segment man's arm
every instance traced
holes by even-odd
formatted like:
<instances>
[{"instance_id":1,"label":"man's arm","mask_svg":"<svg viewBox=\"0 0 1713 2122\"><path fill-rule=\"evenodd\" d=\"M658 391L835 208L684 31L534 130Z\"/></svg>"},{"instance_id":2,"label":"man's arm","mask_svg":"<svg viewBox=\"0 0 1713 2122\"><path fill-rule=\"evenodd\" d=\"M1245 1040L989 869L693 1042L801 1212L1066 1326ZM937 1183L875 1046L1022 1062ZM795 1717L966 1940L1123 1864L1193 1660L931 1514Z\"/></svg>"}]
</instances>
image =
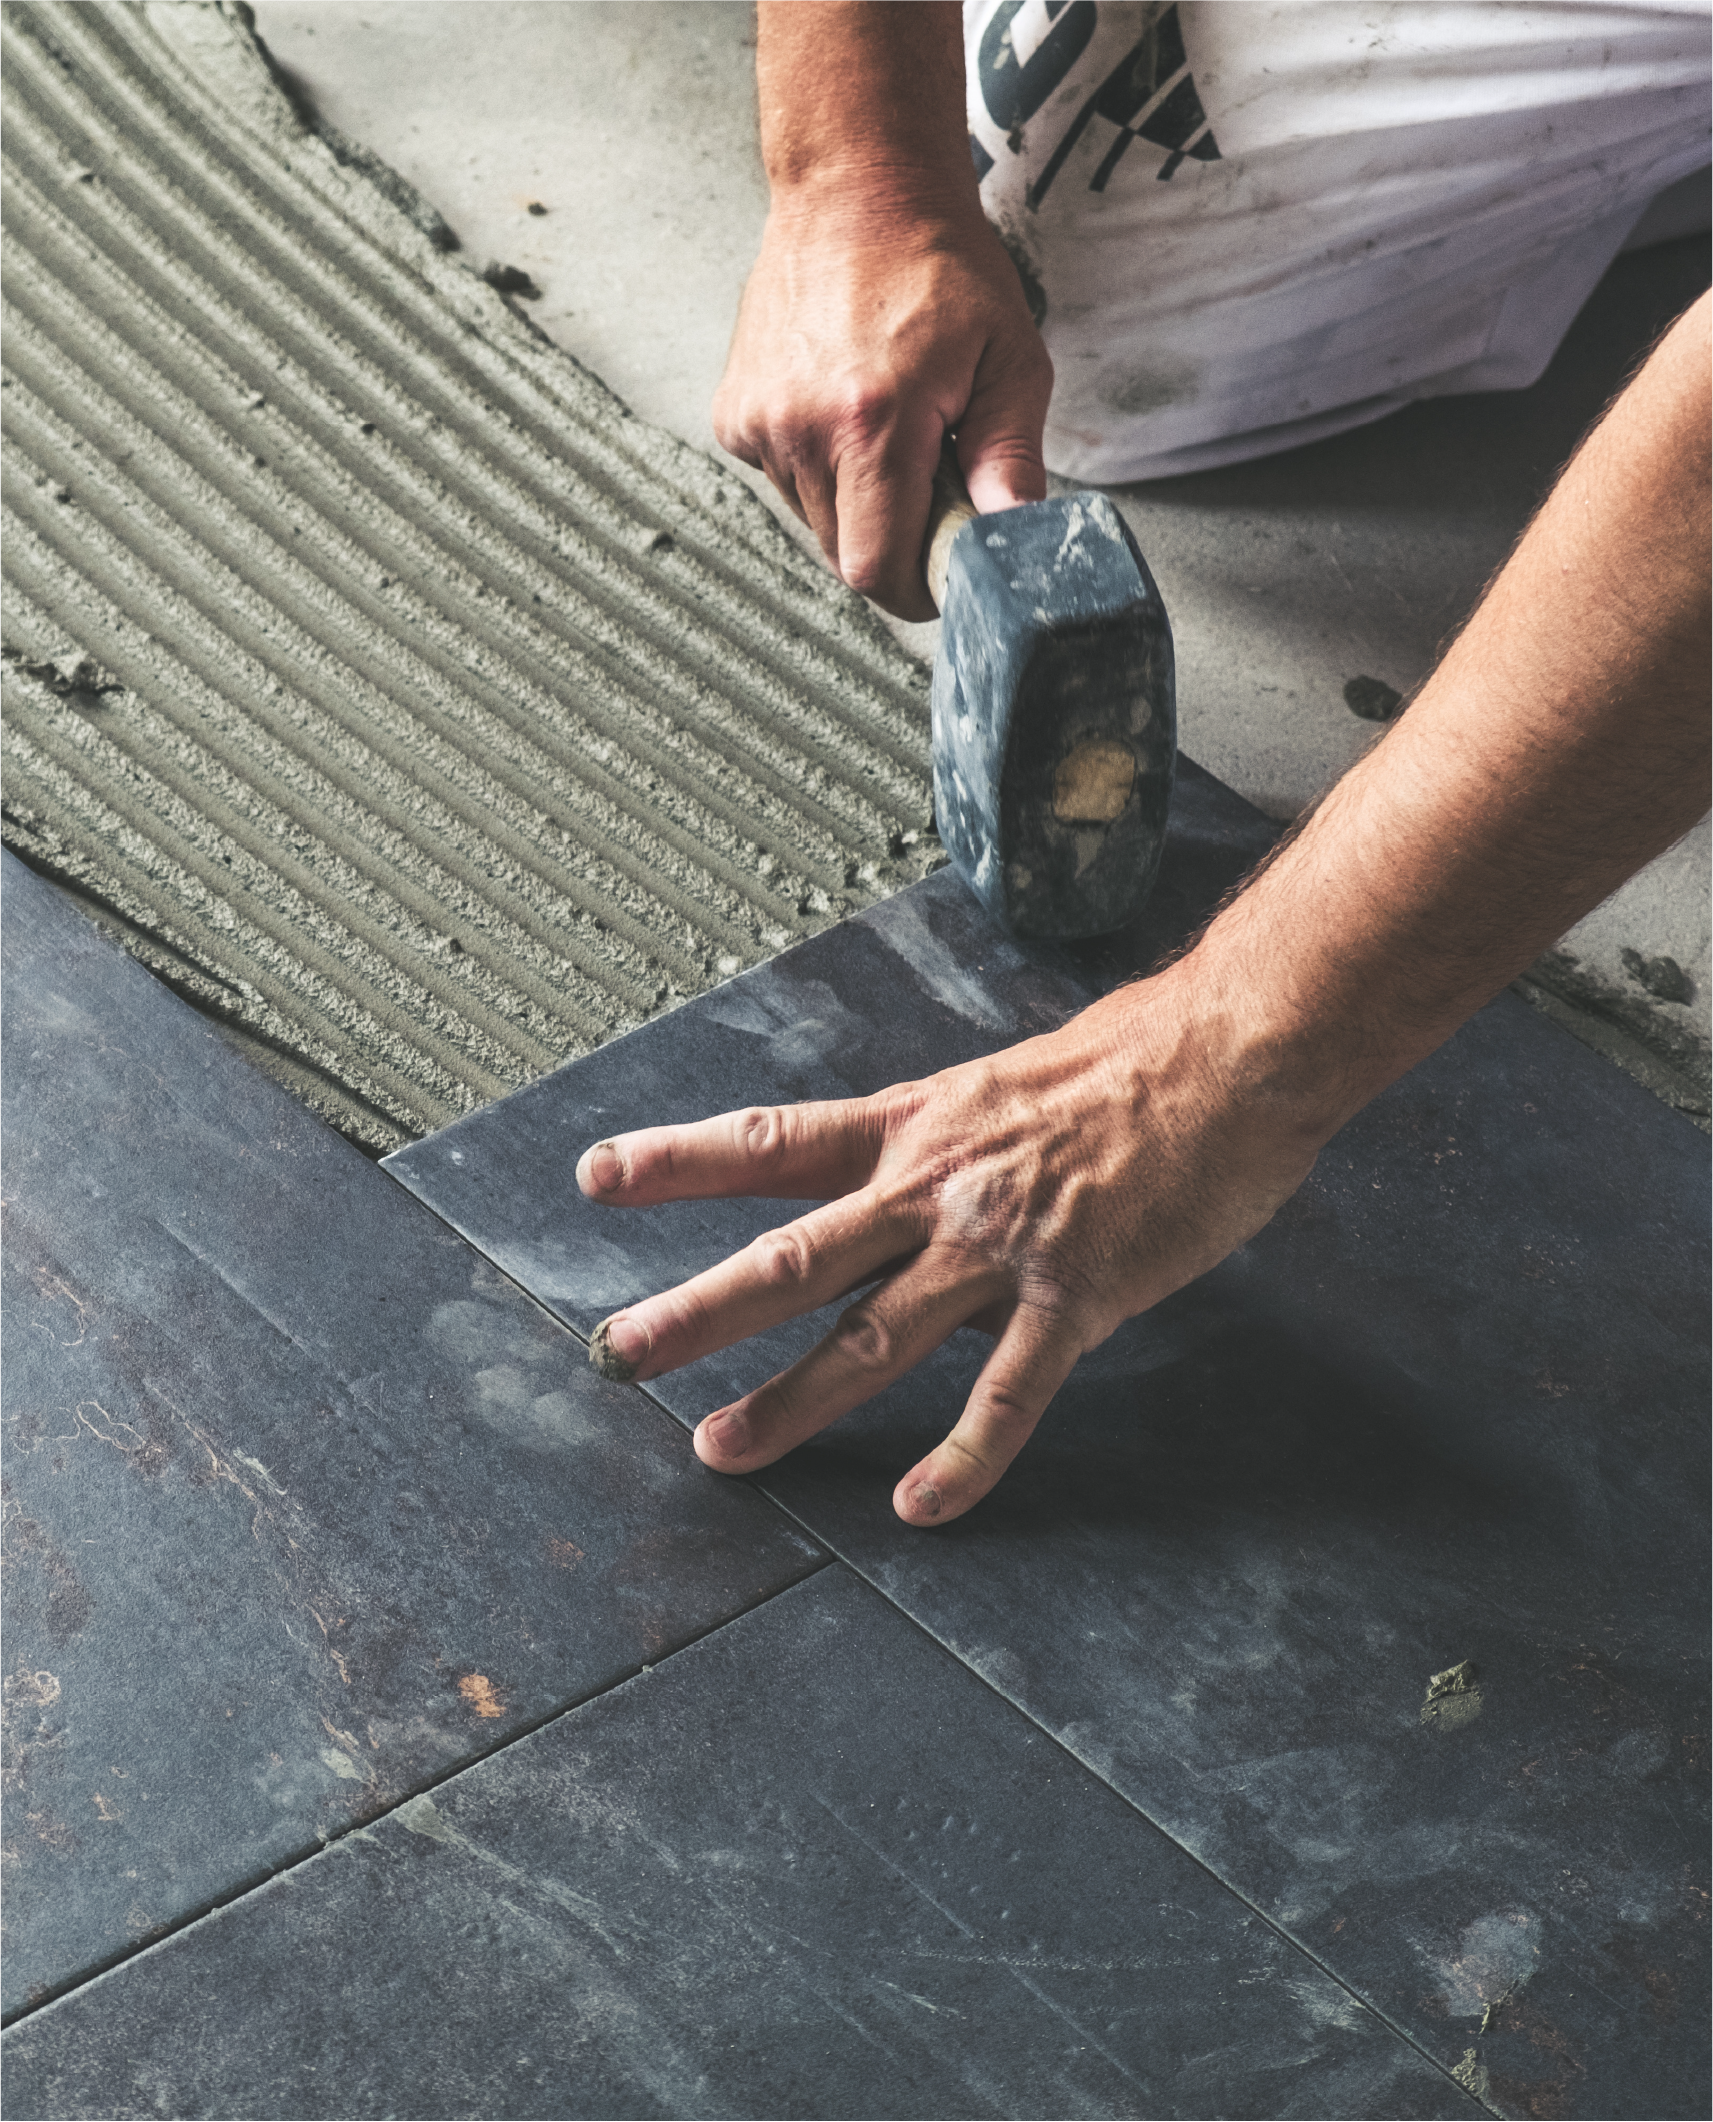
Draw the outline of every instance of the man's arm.
<instances>
[{"instance_id":1,"label":"man's arm","mask_svg":"<svg viewBox=\"0 0 1713 2122\"><path fill-rule=\"evenodd\" d=\"M955 1429L898 1483L895 1508L917 1525L957 1516L997 1481L1081 1352L1210 1267L1266 1223L1344 1120L1437 1045L1554 939L1696 821L1708 805L1709 299L1672 330L1575 458L1485 600L1410 710L1180 962L1099 1002L1055 1034L864 1100L731 1114L693 1126L646 1130L593 1146L577 1167L584 1193L615 1206L741 1194L827 1202L689 1283L616 1314L599 1329L591 1353L617 1374L653 1377L875 1280L822 1343L791 1370L700 1424L695 1446L709 1466L740 1473L761 1467L888 1384L964 1323L988 1327L998 1342Z\"/></svg>"},{"instance_id":2,"label":"man's arm","mask_svg":"<svg viewBox=\"0 0 1713 2122\"><path fill-rule=\"evenodd\" d=\"M960 6L953 0L764 1L757 13L761 142L773 199L761 251L747 286L713 420L721 446L766 474L817 536L846 582L909 620L933 617L919 566L932 477L945 432L956 429L961 465L978 509L995 510L1045 494L1040 444L1053 372L1010 260L983 215L968 149Z\"/></svg>"}]
</instances>

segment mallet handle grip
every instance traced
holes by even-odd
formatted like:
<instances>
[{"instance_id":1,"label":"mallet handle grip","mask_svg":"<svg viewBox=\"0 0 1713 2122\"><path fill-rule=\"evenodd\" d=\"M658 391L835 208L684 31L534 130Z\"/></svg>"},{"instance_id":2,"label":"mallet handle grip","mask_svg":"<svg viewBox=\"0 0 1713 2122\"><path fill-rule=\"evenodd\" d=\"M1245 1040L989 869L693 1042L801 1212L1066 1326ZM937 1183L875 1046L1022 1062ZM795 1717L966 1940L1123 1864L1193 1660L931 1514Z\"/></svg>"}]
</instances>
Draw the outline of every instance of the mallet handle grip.
<instances>
[{"instance_id":1,"label":"mallet handle grip","mask_svg":"<svg viewBox=\"0 0 1713 2122\"><path fill-rule=\"evenodd\" d=\"M951 436L947 436L935 474L923 549L923 569L936 610L943 608L951 545L962 524L973 519L977 513L962 477Z\"/></svg>"}]
</instances>

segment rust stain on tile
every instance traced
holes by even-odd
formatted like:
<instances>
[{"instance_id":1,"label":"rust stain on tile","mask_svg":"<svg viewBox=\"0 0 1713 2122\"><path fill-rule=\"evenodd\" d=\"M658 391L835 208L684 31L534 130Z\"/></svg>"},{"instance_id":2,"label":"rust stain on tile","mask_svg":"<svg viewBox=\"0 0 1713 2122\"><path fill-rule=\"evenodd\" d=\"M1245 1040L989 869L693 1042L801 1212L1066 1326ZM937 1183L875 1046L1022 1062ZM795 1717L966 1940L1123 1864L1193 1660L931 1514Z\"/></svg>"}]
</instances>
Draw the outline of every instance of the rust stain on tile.
<instances>
[{"instance_id":1,"label":"rust stain on tile","mask_svg":"<svg viewBox=\"0 0 1713 2122\"><path fill-rule=\"evenodd\" d=\"M505 1704L488 1677L480 1673L470 1673L458 1681L458 1692L465 1702L479 1716L486 1719L496 1719L504 1715Z\"/></svg>"}]
</instances>

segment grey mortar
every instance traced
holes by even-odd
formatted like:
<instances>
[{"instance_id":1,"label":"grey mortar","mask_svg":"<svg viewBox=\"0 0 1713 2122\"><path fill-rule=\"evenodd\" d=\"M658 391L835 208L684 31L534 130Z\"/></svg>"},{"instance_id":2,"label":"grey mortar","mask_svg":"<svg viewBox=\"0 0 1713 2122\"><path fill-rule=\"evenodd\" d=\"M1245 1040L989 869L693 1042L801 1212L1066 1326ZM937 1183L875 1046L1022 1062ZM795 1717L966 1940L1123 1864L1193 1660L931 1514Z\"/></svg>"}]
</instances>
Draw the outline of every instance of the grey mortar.
<instances>
[{"instance_id":1,"label":"grey mortar","mask_svg":"<svg viewBox=\"0 0 1713 2122\"><path fill-rule=\"evenodd\" d=\"M927 677L862 604L797 550L754 498L707 457L643 423L455 255L451 232L391 173L310 122L277 87L241 7L174 0L94 8L17 0L0 11L5 63L4 661L0 669L5 844L68 888L132 950L356 1141L382 1151L574 1056L907 884L943 859L929 827Z\"/></svg>"}]
</instances>

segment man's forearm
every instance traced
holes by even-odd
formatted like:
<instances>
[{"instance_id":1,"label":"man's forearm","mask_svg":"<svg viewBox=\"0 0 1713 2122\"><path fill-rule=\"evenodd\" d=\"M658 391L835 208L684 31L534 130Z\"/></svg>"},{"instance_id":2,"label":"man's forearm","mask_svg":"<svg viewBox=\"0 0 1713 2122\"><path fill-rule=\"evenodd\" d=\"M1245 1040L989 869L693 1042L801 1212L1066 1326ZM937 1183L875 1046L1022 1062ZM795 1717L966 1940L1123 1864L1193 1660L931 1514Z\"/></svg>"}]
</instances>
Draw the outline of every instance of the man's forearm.
<instances>
[{"instance_id":1,"label":"man's forearm","mask_svg":"<svg viewBox=\"0 0 1713 2122\"><path fill-rule=\"evenodd\" d=\"M857 201L901 186L979 211L964 114L962 10L955 0L823 0L812 6L797 0L764 0L758 11L757 75L763 159L776 199L807 187L848 190Z\"/></svg>"},{"instance_id":2,"label":"man's forearm","mask_svg":"<svg viewBox=\"0 0 1713 2122\"><path fill-rule=\"evenodd\" d=\"M1427 1052L1586 912L1690 827L1708 807L1708 300L1680 321L1577 456L1485 601L1410 710L1171 976L1194 980L1202 1008L1217 1013L1236 1088L1262 1091L1300 1111L1313 1135L1322 1138Z\"/></svg>"}]
</instances>

